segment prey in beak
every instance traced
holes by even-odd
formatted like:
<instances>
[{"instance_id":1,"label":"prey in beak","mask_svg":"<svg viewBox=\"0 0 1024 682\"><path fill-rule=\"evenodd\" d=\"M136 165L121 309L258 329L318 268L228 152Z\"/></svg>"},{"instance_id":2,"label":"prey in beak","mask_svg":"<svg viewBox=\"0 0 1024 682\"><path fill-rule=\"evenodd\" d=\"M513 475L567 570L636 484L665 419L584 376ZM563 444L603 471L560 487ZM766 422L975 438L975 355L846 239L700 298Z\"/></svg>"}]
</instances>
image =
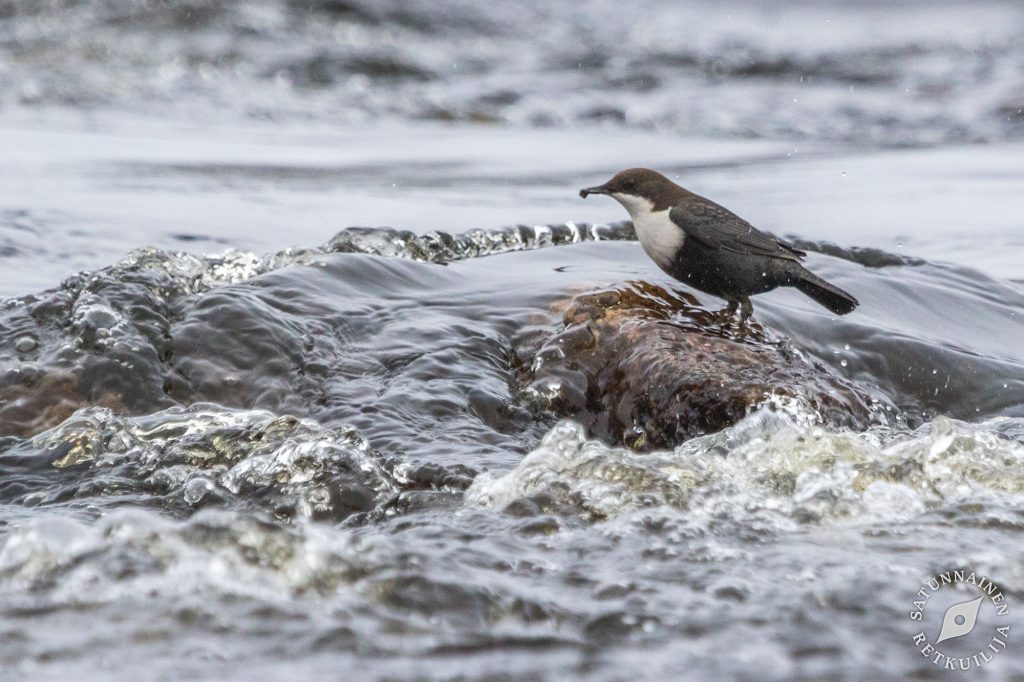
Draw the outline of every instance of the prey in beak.
<instances>
[{"instance_id":1,"label":"prey in beak","mask_svg":"<svg viewBox=\"0 0 1024 682\"><path fill-rule=\"evenodd\" d=\"M578 196L585 199L588 195L593 194L609 194L608 190L603 186L594 186L596 187L581 189Z\"/></svg>"}]
</instances>

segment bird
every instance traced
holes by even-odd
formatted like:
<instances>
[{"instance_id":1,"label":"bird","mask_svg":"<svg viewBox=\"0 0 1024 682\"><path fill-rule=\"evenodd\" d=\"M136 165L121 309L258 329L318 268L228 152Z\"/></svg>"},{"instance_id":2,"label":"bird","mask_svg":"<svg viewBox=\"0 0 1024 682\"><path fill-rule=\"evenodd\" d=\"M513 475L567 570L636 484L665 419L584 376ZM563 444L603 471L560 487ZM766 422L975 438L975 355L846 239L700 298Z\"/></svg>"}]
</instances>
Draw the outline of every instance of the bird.
<instances>
[{"instance_id":1,"label":"bird","mask_svg":"<svg viewBox=\"0 0 1024 682\"><path fill-rule=\"evenodd\" d=\"M610 196L620 203L630 215L639 241L647 255L665 272L676 279L699 290L726 300L728 305L722 312L728 320L740 309L739 328L743 328L753 312L750 296L767 292L781 286L795 287L834 314L845 315L860 305L855 297L806 269L801 262L807 254L785 242L758 230L745 220L717 203L683 188L656 171L644 168L632 168L621 171L604 184L580 190L581 199L593 194Z\"/></svg>"}]
</instances>

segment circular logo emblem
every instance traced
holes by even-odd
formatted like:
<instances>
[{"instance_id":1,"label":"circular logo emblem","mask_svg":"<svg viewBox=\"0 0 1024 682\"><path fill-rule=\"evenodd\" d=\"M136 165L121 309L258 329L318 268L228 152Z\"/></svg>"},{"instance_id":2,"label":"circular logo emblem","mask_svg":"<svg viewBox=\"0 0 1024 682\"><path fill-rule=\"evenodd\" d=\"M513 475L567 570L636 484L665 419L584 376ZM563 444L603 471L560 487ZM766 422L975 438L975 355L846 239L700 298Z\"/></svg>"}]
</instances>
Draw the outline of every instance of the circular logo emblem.
<instances>
[{"instance_id":1,"label":"circular logo emblem","mask_svg":"<svg viewBox=\"0 0 1024 682\"><path fill-rule=\"evenodd\" d=\"M910 618L915 624L914 644L921 654L941 669L965 671L982 667L1007 647L1010 635L1009 608L1001 589L987 577L968 570L952 570L938 574L924 583L914 597Z\"/></svg>"}]
</instances>

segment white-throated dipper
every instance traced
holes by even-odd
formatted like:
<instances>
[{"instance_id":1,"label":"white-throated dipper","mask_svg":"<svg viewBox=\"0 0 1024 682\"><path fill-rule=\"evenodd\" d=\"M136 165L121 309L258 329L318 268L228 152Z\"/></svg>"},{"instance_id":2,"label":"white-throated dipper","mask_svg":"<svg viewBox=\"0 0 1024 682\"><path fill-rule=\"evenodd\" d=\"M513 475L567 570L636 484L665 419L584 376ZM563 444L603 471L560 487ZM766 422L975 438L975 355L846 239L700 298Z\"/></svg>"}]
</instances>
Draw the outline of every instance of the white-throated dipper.
<instances>
[{"instance_id":1,"label":"white-throated dipper","mask_svg":"<svg viewBox=\"0 0 1024 682\"><path fill-rule=\"evenodd\" d=\"M606 194L617 200L629 213L641 245L652 260L669 275L695 288L728 301L726 315L732 316L740 306L740 327L753 314L749 296L766 292L781 286L793 286L838 316L851 312L859 303L853 296L807 270L800 262L806 254L793 246L759 231L749 223L717 203L686 190L659 173L649 169L635 168L621 171L605 184L579 191L583 199L590 194Z\"/></svg>"}]
</instances>

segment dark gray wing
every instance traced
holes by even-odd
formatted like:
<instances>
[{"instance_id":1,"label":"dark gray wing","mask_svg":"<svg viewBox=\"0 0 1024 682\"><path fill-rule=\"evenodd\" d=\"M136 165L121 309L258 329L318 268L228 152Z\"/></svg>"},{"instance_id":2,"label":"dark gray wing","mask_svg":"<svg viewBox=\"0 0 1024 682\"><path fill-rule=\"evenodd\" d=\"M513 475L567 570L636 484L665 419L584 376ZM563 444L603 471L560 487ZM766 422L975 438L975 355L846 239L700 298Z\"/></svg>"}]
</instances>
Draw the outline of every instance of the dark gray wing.
<instances>
[{"instance_id":1,"label":"dark gray wing","mask_svg":"<svg viewBox=\"0 0 1024 682\"><path fill-rule=\"evenodd\" d=\"M799 260L807 254L786 243L756 229L749 223L725 208L711 201L698 196L693 196L678 203L669 210L669 217L689 236L709 247L724 249L735 253L766 256L795 260Z\"/></svg>"}]
</instances>

